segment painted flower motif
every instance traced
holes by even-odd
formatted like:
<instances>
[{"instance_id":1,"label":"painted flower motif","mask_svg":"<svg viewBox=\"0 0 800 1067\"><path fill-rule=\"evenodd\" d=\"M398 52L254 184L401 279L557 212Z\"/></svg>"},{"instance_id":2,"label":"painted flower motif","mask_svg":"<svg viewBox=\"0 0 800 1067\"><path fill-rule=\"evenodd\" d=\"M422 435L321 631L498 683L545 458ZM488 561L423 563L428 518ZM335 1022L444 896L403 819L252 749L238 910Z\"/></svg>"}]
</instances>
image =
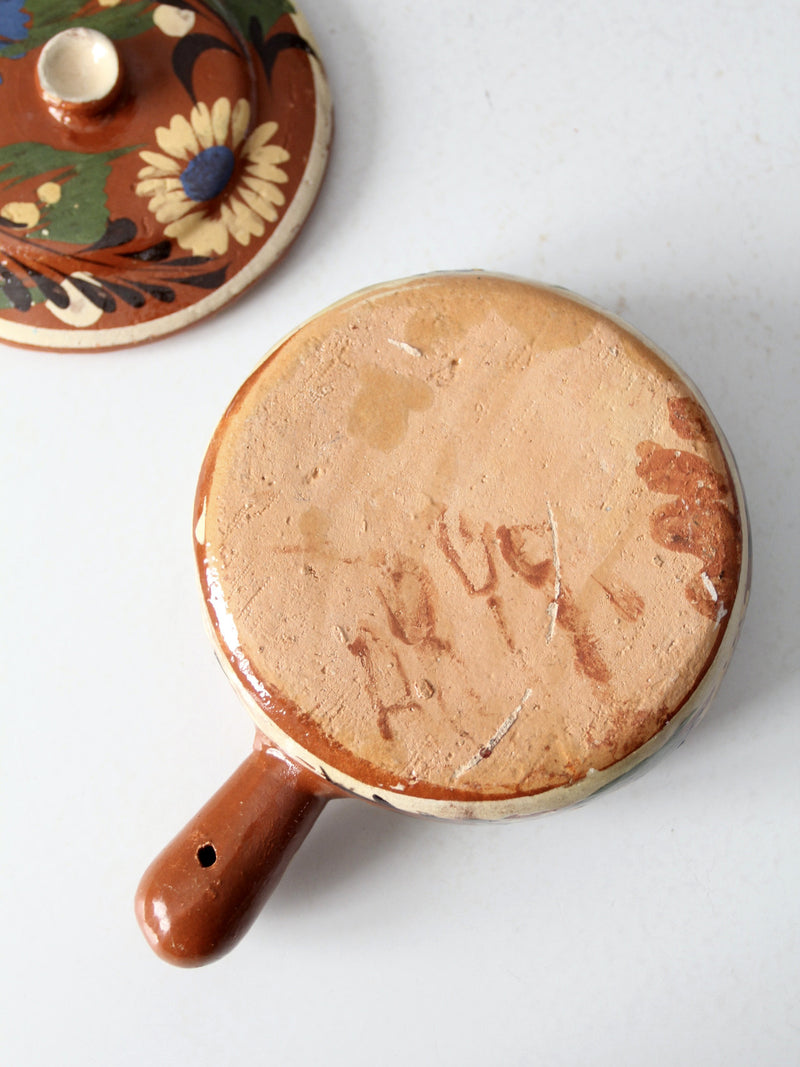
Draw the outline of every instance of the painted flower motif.
<instances>
[{"instance_id":1,"label":"painted flower motif","mask_svg":"<svg viewBox=\"0 0 800 1067\"><path fill-rule=\"evenodd\" d=\"M29 33L28 23L31 17L29 13L23 10L26 0L0 0L0 40L4 39L8 41L21 41L27 38Z\"/></svg>"},{"instance_id":2,"label":"painted flower motif","mask_svg":"<svg viewBox=\"0 0 800 1067\"><path fill-rule=\"evenodd\" d=\"M67 295L69 301L64 305L55 303L51 300L46 300L45 305L50 313L67 325L80 329L85 329L91 327L99 320L103 313L102 308L87 298L84 291L75 284L76 281L95 286L98 284L91 274L78 271L61 280L60 287Z\"/></svg>"},{"instance_id":3,"label":"painted flower motif","mask_svg":"<svg viewBox=\"0 0 800 1067\"><path fill-rule=\"evenodd\" d=\"M22 228L29 229L37 225L40 219L40 210L34 202L14 201L4 204L0 210L0 217Z\"/></svg>"},{"instance_id":4,"label":"painted flower motif","mask_svg":"<svg viewBox=\"0 0 800 1067\"><path fill-rule=\"evenodd\" d=\"M4 204L0 209L0 217L12 223L16 226L30 230L38 225L45 211L60 200L62 193L61 185L53 181L48 181L43 183L37 188L36 193L39 203L31 201L11 201Z\"/></svg>"},{"instance_id":5,"label":"painted flower motif","mask_svg":"<svg viewBox=\"0 0 800 1067\"><path fill-rule=\"evenodd\" d=\"M166 4L159 4L153 13L153 22L166 36L179 38L187 35L195 27L196 15L194 11L187 8L181 8Z\"/></svg>"},{"instance_id":6,"label":"painted flower motif","mask_svg":"<svg viewBox=\"0 0 800 1067\"><path fill-rule=\"evenodd\" d=\"M245 99L238 100L232 109L228 98L217 99L210 110L204 102L194 106L188 119L181 115L174 116L169 127L157 127L155 137L161 153L142 151L139 156L146 165L138 174L137 195L149 198L148 208L165 227L165 234L194 255L226 254L230 238L246 247L252 237L261 237L265 231L265 222L275 222L285 198L279 186L289 179L279 165L289 160L289 153L281 146L270 144L278 128L275 122L262 123L246 137L250 116L250 105Z\"/></svg>"}]
</instances>

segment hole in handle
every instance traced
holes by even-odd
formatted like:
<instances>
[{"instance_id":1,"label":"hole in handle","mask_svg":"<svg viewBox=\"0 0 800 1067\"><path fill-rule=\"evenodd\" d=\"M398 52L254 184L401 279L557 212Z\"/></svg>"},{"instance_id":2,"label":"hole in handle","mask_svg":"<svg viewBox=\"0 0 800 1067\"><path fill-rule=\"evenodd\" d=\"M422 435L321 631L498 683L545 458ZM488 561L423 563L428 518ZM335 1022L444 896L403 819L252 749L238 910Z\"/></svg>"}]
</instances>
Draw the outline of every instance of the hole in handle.
<instances>
[{"instance_id":1,"label":"hole in handle","mask_svg":"<svg viewBox=\"0 0 800 1067\"><path fill-rule=\"evenodd\" d=\"M210 868L216 861L216 851L212 843L206 843L198 848L196 855L200 866L204 868Z\"/></svg>"}]
</instances>

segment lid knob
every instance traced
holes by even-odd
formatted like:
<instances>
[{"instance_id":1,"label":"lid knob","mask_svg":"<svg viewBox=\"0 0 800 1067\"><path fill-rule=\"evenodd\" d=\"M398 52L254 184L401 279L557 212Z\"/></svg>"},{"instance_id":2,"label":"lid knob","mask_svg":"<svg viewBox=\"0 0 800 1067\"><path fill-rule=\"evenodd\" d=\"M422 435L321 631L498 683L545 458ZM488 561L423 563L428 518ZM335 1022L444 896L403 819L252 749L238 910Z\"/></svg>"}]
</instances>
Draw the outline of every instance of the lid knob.
<instances>
[{"instance_id":1,"label":"lid knob","mask_svg":"<svg viewBox=\"0 0 800 1067\"><path fill-rule=\"evenodd\" d=\"M70 122L96 116L108 109L118 94L122 79L122 67L119 55L113 42L101 32L84 27L63 30L48 41L41 52L37 66L37 78L39 91L58 121Z\"/></svg>"}]
</instances>

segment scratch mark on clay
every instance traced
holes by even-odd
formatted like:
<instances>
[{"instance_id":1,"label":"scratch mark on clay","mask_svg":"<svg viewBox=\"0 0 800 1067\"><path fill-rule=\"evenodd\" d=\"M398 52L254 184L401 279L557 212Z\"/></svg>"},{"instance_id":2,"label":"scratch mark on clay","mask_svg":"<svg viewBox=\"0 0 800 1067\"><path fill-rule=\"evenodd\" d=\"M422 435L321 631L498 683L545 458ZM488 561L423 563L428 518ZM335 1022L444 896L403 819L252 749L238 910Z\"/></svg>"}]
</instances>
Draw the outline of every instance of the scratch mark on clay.
<instances>
[{"instance_id":1,"label":"scratch mark on clay","mask_svg":"<svg viewBox=\"0 0 800 1067\"><path fill-rule=\"evenodd\" d=\"M391 338L387 338L388 343L400 349L408 354L417 358L422 358L422 352L415 347L405 342Z\"/></svg>"},{"instance_id":2,"label":"scratch mark on clay","mask_svg":"<svg viewBox=\"0 0 800 1067\"><path fill-rule=\"evenodd\" d=\"M238 610L240 617L245 618L249 615L253 603L263 592L269 583L267 578L257 584L254 590L241 606Z\"/></svg>"},{"instance_id":3,"label":"scratch mark on clay","mask_svg":"<svg viewBox=\"0 0 800 1067\"><path fill-rule=\"evenodd\" d=\"M558 613L561 590L561 571L558 544L557 528L550 501L546 500L549 526L551 531L553 564L555 573L553 600L548 604L547 612L549 619L549 624L546 639L547 645L551 642L555 629Z\"/></svg>"},{"instance_id":4,"label":"scratch mark on clay","mask_svg":"<svg viewBox=\"0 0 800 1067\"><path fill-rule=\"evenodd\" d=\"M456 772L453 778L458 778L482 761L490 756L498 744L512 728L520 714L524 705L532 695L532 691L529 687L524 693L519 703L507 718L503 722L486 744L482 746L476 754L460 768Z\"/></svg>"},{"instance_id":5,"label":"scratch mark on clay","mask_svg":"<svg viewBox=\"0 0 800 1067\"><path fill-rule=\"evenodd\" d=\"M487 605L509 650L513 653L517 651L517 647L515 643L508 623L504 615L502 602L496 596L490 596L487 601Z\"/></svg>"},{"instance_id":6,"label":"scratch mark on clay","mask_svg":"<svg viewBox=\"0 0 800 1067\"><path fill-rule=\"evenodd\" d=\"M712 581L704 570L701 574L701 579L706 590L714 603L716 603L718 599L718 593Z\"/></svg>"}]
</instances>

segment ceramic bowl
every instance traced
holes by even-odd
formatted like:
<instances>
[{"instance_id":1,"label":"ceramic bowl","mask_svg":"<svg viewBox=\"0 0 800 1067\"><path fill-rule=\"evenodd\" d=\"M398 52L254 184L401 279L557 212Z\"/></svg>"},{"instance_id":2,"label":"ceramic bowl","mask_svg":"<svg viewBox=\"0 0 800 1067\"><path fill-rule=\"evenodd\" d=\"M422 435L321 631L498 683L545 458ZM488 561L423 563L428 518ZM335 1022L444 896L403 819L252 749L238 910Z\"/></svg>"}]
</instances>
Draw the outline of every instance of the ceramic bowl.
<instances>
[{"instance_id":1,"label":"ceramic bowl","mask_svg":"<svg viewBox=\"0 0 800 1067\"><path fill-rule=\"evenodd\" d=\"M684 732L708 705L730 659L747 600L750 552L744 495L728 445L699 392L664 354L616 318L561 290L480 272L431 275L378 286L352 296L307 322L274 348L237 393L213 437L200 474L194 516L194 546L209 628L220 661L257 727L255 749L233 777L154 863L142 881L136 907L152 947L174 963L195 964L225 951L244 930L328 799L353 796L398 812L449 819L500 820L546 811L583 800L627 774Z\"/></svg>"}]
</instances>

